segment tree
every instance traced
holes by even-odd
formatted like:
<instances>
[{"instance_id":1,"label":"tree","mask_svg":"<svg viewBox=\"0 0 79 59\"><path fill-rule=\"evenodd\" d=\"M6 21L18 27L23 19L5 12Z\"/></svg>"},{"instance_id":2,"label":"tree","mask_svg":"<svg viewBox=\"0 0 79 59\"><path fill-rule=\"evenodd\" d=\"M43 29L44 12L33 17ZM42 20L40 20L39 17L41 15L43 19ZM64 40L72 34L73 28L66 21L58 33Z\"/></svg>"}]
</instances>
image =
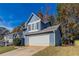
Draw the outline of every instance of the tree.
<instances>
[{"instance_id":1,"label":"tree","mask_svg":"<svg viewBox=\"0 0 79 59\"><path fill-rule=\"evenodd\" d=\"M57 20L60 24L61 22L61 29L63 36L63 38L69 39L67 38L71 39L71 37L73 38L73 35L71 35L72 34L76 35L74 34L79 33L78 31L79 27L78 25L79 23L79 4L58 4L57 11L58 9L58 13ZM68 35L70 35L72 36L70 36Z\"/></svg>"},{"instance_id":2,"label":"tree","mask_svg":"<svg viewBox=\"0 0 79 59\"><path fill-rule=\"evenodd\" d=\"M21 40L19 38L15 38L13 41L13 44L16 46L20 46L21 44Z\"/></svg>"}]
</instances>

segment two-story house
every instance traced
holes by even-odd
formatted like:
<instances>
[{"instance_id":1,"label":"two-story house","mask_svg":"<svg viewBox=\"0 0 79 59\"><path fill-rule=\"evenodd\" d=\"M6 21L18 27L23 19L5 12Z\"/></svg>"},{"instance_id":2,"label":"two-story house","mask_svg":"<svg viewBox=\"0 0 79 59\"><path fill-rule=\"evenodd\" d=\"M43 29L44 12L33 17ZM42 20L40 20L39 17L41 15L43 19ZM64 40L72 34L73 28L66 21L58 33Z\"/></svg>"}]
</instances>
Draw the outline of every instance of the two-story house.
<instances>
[{"instance_id":1,"label":"two-story house","mask_svg":"<svg viewBox=\"0 0 79 59\"><path fill-rule=\"evenodd\" d=\"M25 45L34 46L52 46L61 45L61 34L59 28L60 25L51 26L49 21L48 20L47 18L46 20L46 16L42 16L41 14L41 18L39 14L39 16L33 13L32 13L28 20L25 24L25 27L26 29L23 33L25 40Z\"/></svg>"}]
</instances>

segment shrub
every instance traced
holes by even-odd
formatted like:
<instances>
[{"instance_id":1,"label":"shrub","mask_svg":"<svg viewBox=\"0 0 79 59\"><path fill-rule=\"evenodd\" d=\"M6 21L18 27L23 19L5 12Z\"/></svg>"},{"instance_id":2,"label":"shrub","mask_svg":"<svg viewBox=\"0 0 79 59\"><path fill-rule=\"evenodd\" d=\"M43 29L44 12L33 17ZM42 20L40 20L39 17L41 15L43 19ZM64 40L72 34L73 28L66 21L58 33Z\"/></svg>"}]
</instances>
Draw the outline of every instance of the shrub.
<instances>
[{"instance_id":1,"label":"shrub","mask_svg":"<svg viewBox=\"0 0 79 59\"><path fill-rule=\"evenodd\" d=\"M2 38L4 37L0 36L0 40L4 39Z\"/></svg>"},{"instance_id":2,"label":"shrub","mask_svg":"<svg viewBox=\"0 0 79 59\"><path fill-rule=\"evenodd\" d=\"M20 46L21 44L21 40L19 38L15 38L13 41L13 44L16 46Z\"/></svg>"}]
</instances>

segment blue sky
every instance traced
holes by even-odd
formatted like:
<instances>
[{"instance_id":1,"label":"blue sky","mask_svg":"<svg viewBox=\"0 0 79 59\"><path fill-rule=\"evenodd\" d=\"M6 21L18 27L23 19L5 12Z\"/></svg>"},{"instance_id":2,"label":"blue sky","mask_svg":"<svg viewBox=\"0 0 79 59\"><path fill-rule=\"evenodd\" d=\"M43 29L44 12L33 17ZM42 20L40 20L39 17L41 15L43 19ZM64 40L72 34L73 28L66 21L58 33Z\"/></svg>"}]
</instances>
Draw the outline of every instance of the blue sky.
<instances>
[{"instance_id":1,"label":"blue sky","mask_svg":"<svg viewBox=\"0 0 79 59\"><path fill-rule=\"evenodd\" d=\"M38 4L34 3L36 4L32 3L15 3L17 4L13 3L5 3L7 4L3 3L5 4L0 4L0 27L4 27L10 30L11 30L16 27L20 25L21 23L26 22L32 12L35 13L37 13L40 8L44 14L45 13L46 5L49 6L50 6L50 10L49 14L56 14L57 10L56 12L57 4L53 3L49 4L41 3L43 4Z\"/></svg>"}]
</instances>

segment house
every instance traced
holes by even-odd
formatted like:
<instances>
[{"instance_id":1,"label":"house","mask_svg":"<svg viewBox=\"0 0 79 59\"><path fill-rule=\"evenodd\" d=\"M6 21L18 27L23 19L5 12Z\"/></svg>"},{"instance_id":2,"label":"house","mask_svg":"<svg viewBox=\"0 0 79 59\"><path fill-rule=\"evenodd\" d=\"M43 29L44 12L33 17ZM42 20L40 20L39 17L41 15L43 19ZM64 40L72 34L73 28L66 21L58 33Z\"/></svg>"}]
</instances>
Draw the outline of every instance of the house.
<instances>
[{"instance_id":1,"label":"house","mask_svg":"<svg viewBox=\"0 0 79 59\"><path fill-rule=\"evenodd\" d=\"M28 20L25 24L25 27L26 29L23 33L25 40L25 45L34 46L56 46L57 44L57 46L61 45L61 34L59 29L60 25L57 25L51 26L50 23L46 18L45 16L45 19L43 15L43 18L38 16L39 15L37 15L33 13L32 13Z\"/></svg>"},{"instance_id":2,"label":"house","mask_svg":"<svg viewBox=\"0 0 79 59\"><path fill-rule=\"evenodd\" d=\"M4 40L5 46L10 45L14 44L13 43L13 34L8 34L4 36Z\"/></svg>"},{"instance_id":3,"label":"house","mask_svg":"<svg viewBox=\"0 0 79 59\"><path fill-rule=\"evenodd\" d=\"M24 39L23 32L14 32L16 33L11 33L4 36L4 43L2 43L6 46L9 45L13 45L13 39L14 41L17 37L21 42L21 45L24 45ZM7 43L6 44L6 42L7 42Z\"/></svg>"},{"instance_id":4,"label":"house","mask_svg":"<svg viewBox=\"0 0 79 59\"><path fill-rule=\"evenodd\" d=\"M7 44L8 43L3 40L0 40L0 46L6 46Z\"/></svg>"}]
</instances>

